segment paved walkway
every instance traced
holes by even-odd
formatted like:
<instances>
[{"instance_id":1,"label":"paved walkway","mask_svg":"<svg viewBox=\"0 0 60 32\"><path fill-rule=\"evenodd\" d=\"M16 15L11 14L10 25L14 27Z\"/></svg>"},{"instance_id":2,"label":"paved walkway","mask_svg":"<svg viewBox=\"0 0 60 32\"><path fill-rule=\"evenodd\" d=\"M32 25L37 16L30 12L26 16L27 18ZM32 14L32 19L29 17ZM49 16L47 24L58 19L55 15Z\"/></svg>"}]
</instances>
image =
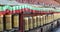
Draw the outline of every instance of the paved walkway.
<instances>
[{"instance_id":1,"label":"paved walkway","mask_svg":"<svg viewBox=\"0 0 60 32\"><path fill-rule=\"evenodd\" d=\"M60 32L60 27L56 29L55 28L54 32Z\"/></svg>"},{"instance_id":2,"label":"paved walkway","mask_svg":"<svg viewBox=\"0 0 60 32\"><path fill-rule=\"evenodd\" d=\"M54 32L60 32L60 28L59 28Z\"/></svg>"}]
</instances>

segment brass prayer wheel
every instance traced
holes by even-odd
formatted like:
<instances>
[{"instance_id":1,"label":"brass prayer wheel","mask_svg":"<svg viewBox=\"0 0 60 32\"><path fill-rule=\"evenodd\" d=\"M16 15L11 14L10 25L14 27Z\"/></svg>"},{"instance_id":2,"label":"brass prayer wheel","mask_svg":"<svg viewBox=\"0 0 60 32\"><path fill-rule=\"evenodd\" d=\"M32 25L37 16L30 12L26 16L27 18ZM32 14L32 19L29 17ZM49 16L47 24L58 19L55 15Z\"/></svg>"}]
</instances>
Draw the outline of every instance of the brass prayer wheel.
<instances>
[{"instance_id":1,"label":"brass prayer wheel","mask_svg":"<svg viewBox=\"0 0 60 32\"><path fill-rule=\"evenodd\" d=\"M32 17L29 17L28 20L29 24L29 28L32 29L33 29L33 22Z\"/></svg>"},{"instance_id":2,"label":"brass prayer wheel","mask_svg":"<svg viewBox=\"0 0 60 32\"><path fill-rule=\"evenodd\" d=\"M43 16L41 16L41 25L42 27L44 23Z\"/></svg>"},{"instance_id":3,"label":"brass prayer wheel","mask_svg":"<svg viewBox=\"0 0 60 32\"><path fill-rule=\"evenodd\" d=\"M0 31L3 31L3 15L0 15Z\"/></svg>"},{"instance_id":4,"label":"brass prayer wheel","mask_svg":"<svg viewBox=\"0 0 60 32\"><path fill-rule=\"evenodd\" d=\"M29 20L28 22L28 17L24 17L24 30L27 31L29 30L29 22L28 24Z\"/></svg>"},{"instance_id":5,"label":"brass prayer wheel","mask_svg":"<svg viewBox=\"0 0 60 32\"><path fill-rule=\"evenodd\" d=\"M11 30L12 28L12 15L5 15L5 21L6 25L5 23L6 27L6 30Z\"/></svg>"},{"instance_id":6,"label":"brass prayer wheel","mask_svg":"<svg viewBox=\"0 0 60 32\"><path fill-rule=\"evenodd\" d=\"M40 15L38 15L37 18L38 28L40 25Z\"/></svg>"},{"instance_id":7,"label":"brass prayer wheel","mask_svg":"<svg viewBox=\"0 0 60 32\"><path fill-rule=\"evenodd\" d=\"M19 15L17 14L15 15L13 15L13 27L15 28L19 28Z\"/></svg>"},{"instance_id":8,"label":"brass prayer wheel","mask_svg":"<svg viewBox=\"0 0 60 32\"><path fill-rule=\"evenodd\" d=\"M37 17L35 16L33 16L33 27L36 28L37 26Z\"/></svg>"},{"instance_id":9,"label":"brass prayer wheel","mask_svg":"<svg viewBox=\"0 0 60 32\"><path fill-rule=\"evenodd\" d=\"M43 15L43 21L44 23L42 24L46 24L46 19L45 21L46 16L45 18L46 15Z\"/></svg>"}]
</instances>

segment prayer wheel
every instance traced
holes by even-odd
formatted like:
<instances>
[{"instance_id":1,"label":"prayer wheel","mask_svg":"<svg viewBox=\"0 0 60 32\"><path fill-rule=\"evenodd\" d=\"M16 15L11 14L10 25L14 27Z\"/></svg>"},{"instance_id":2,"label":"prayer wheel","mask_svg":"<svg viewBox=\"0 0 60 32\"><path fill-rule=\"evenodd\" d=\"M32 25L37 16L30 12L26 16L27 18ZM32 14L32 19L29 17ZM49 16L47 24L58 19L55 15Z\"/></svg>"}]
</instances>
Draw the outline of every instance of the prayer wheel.
<instances>
[{"instance_id":1,"label":"prayer wheel","mask_svg":"<svg viewBox=\"0 0 60 32\"><path fill-rule=\"evenodd\" d=\"M19 30L19 14L15 14L14 16L13 14L13 28L18 28Z\"/></svg>"},{"instance_id":2,"label":"prayer wheel","mask_svg":"<svg viewBox=\"0 0 60 32\"><path fill-rule=\"evenodd\" d=\"M28 18L29 28L29 29L33 29L33 20L31 16Z\"/></svg>"},{"instance_id":3,"label":"prayer wheel","mask_svg":"<svg viewBox=\"0 0 60 32\"><path fill-rule=\"evenodd\" d=\"M5 15L5 20L6 30L11 30L12 28L12 15Z\"/></svg>"},{"instance_id":4,"label":"prayer wheel","mask_svg":"<svg viewBox=\"0 0 60 32\"><path fill-rule=\"evenodd\" d=\"M48 22L48 16L46 14L45 19L45 24L49 23Z\"/></svg>"},{"instance_id":5,"label":"prayer wheel","mask_svg":"<svg viewBox=\"0 0 60 32\"><path fill-rule=\"evenodd\" d=\"M0 15L0 31L3 31L4 27L3 29L3 15Z\"/></svg>"},{"instance_id":6,"label":"prayer wheel","mask_svg":"<svg viewBox=\"0 0 60 32\"><path fill-rule=\"evenodd\" d=\"M40 25L40 15L38 15L37 18L38 28Z\"/></svg>"},{"instance_id":7,"label":"prayer wheel","mask_svg":"<svg viewBox=\"0 0 60 32\"><path fill-rule=\"evenodd\" d=\"M46 23L45 16L47 15L43 15L43 20L44 24L43 22L44 26Z\"/></svg>"},{"instance_id":8,"label":"prayer wheel","mask_svg":"<svg viewBox=\"0 0 60 32\"><path fill-rule=\"evenodd\" d=\"M28 24L29 20L28 22L28 17L24 17L24 30L27 31L29 30L29 22Z\"/></svg>"},{"instance_id":9,"label":"prayer wheel","mask_svg":"<svg viewBox=\"0 0 60 32\"><path fill-rule=\"evenodd\" d=\"M44 23L43 16L41 16L41 25L42 27Z\"/></svg>"},{"instance_id":10,"label":"prayer wheel","mask_svg":"<svg viewBox=\"0 0 60 32\"><path fill-rule=\"evenodd\" d=\"M37 26L37 17L35 16L33 16L33 27L36 28Z\"/></svg>"},{"instance_id":11,"label":"prayer wheel","mask_svg":"<svg viewBox=\"0 0 60 32\"><path fill-rule=\"evenodd\" d=\"M54 14L54 20L58 19L57 16L57 14Z\"/></svg>"},{"instance_id":12,"label":"prayer wheel","mask_svg":"<svg viewBox=\"0 0 60 32\"><path fill-rule=\"evenodd\" d=\"M52 22L51 21L51 14L49 14L48 17L48 23Z\"/></svg>"}]
</instances>

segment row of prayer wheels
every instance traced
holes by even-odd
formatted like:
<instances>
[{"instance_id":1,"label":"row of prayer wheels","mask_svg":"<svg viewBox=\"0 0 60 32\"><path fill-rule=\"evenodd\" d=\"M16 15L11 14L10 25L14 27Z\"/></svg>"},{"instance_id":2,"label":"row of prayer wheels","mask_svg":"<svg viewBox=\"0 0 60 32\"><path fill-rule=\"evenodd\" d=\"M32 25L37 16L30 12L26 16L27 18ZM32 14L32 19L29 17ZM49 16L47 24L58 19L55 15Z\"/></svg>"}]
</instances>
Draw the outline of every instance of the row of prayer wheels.
<instances>
[{"instance_id":1,"label":"row of prayer wheels","mask_svg":"<svg viewBox=\"0 0 60 32\"><path fill-rule=\"evenodd\" d=\"M53 15L47 15L49 16L43 15L42 16L40 15L36 16L30 17L32 16L28 17L24 17L25 25L24 29L25 27L25 31L30 30L28 29L33 29L44 25L51 22L53 19Z\"/></svg>"},{"instance_id":2,"label":"row of prayer wheels","mask_svg":"<svg viewBox=\"0 0 60 32\"><path fill-rule=\"evenodd\" d=\"M53 14L47 14L34 16L27 16L23 17L24 27L24 31L28 31L35 28L43 26L46 24L53 22L53 20L55 20L59 18L60 18L60 14L55 14L57 13ZM19 14L8 14L10 15L7 14L5 15L0 15L0 31L4 31L5 29L5 31L14 30L16 29L19 30ZM22 24L21 23L21 25L22 25Z\"/></svg>"},{"instance_id":3,"label":"row of prayer wheels","mask_svg":"<svg viewBox=\"0 0 60 32\"><path fill-rule=\"evenodd\" d=\"M26 31L30 31L28 30L32 29L43 26L46 24L53 22L53 21L59 19L60 18L60 14L58 13L57 15L56 13L54 14L42 15L33 16L32 18L32 16L24 17L24 24L25 22L24 26L25 24L24 29ZM56 23L57 23L58 22L56 22ZM55 22L54 22L54 23L55 23Z\"/></svg>"},{"instance_id":4,"label":"row of prayer wheels","mask_svg":"<svg viewBox=\"0 0 60 32\"><path fill-rule=\"evenodd\" d=\"M14 29L19 29L19 15L15 14L16 15L0 15L0 31L4 31L4 30L8 31Z\"/></svg>"}]
</instances>

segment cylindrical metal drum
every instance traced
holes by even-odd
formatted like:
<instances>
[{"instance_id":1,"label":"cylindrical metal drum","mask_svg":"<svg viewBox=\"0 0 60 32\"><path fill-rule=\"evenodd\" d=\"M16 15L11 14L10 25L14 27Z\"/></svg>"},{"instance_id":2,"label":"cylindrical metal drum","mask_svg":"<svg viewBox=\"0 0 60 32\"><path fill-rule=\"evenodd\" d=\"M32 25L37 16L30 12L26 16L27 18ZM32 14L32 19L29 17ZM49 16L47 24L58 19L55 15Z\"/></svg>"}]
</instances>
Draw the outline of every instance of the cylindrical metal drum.
<instances>
[{"instance_id":1,"label":"cylindrical metal drum","mask_svg":"<svg viewBox=\"0 0 60 32\"><path fill-rule=\"evenodd\" d=\"M5 15L5 21L6 25L5 23L6 27L6 30L11 30L12 28L12 15Z\"/></svg>"},{"instance_id":2,"label":"cylindrical metal drum","mask_svg":"<svg viewBox=\"0 0 60 32\"><path fill-rule=\"evenodd\" d=\"M59 19L60 17L59 13L57 13L57 19Z\"/></svg>"},{"instance_id":3,"label":"cylindrical metal drum","mask_svg":"<svg viewBox=\"0 0 60 32\"><path fill-rule=\"evenodd\" d=\"M40 25L40 16L37 16L37 18L38 28Z\"/></svg>"},{"instance_id":4,"label":"cylindrical metal drum","mask_svg":"<svg viewBox=\"0 0 60 32\"><path fill-rule=\"evenodd\" d=\"M49 13L48 18L48 23L52 22L51 21L51 15Z\"/></svg>"},{"instance_id":5,"label":"cylindrical metal drum","mask_svg":"<svg viewBox=\"0 0 60 32\"><path fill-rule=\"evenodd\" d=\"M44 23L43 22L44 26L46 23L45 16L47 15L43 15L43 19Z\"/></svg>"},{"instance_id":6,"label":"cylindrical metal drum","mask_svg":"<svg viewBox=\"0 0 60 32\"><path fill-rule=\"evenodd\" d=\"M52 14L51 20L53 21L54 19L54 15Z\"/></svg>"},{"instance_id":7,"label":"cylindrical metal drum","mask_svg":"<svg viewBox=\"0 0 60 32\"><path fill-rule=\"evenodd\" d=\"M0 31L3 31L3 15L0 15Z\"/></svg>"},{"instance_id":8,"label":"cylindrical metal drum","mask_svg":"<svg viewBox=\"0 0 60 32\"><path fill-rule=\"evenodd\" d=\"M27 31L29 30L29 22L28 24L29 20L28 22L28 17L24 17L24 20L23 18L25 25L24 23L25 27L24 25L24 30Z\"/></svg>"},{"instance_id":9,"label":"cylindrical metal drum","mask_svg":"<svg viewBox=\"0 0 60 32\"><path fill-rule=\"evenodd\" d=\"M50 17L50 22L54 21L53 20L53 15L51 13L50 15L51 19Z\"/></svg>"},{"instance_id":10,"label":"cylindrical metal drum","mask_svg":"<svg viewBox=\"0 0 60 32\"><path fill-rule=\"evenodd\" d=\"M41 25L42 27L44 23L43 16L41 16Z\"/></svg>"},{"instance_id":11,"label":"cylindrical metal drum","mask_svg":"<svg viewBox=\"0 0 60 32\"><path fill-rule=\"evenodd\" d=\"M60 13L58 14L59 16L58 17L60 18Z\"/></svg>"},{"instance_id":12,"label":"cylindrical metal drum","mask_svg":"<svg viewBox=\"0 0 60 32\"><path fill-rule=\"evenodd\" d=\"M47 23L49 23L49 18L50 18L47 14Z\"/></svg>"},{"instance_id":13,"label":"cylindrical metal drum","mask_svg":"<svg viewBox=\"0 0 60 32\"><path fill-rule=\"evenodd\" d=\"M57 18L57 14L54 14L54 20L58 19Z\"/></svg>"},{"instance_id":14,"label":"cylindrical metal drum","mask_svg":"<svg viewBox=\"0 0 60 32\"><path fill-rule=\"evenodd\" d=\"M36 28L37 26L37 21L36 18L37 20L36 16L33 16L33 27Z\"/></svg>"},{"instance_id":15,"label":"cylindrical metal drum","mask_svg":"<svg viewBox=\"0 0 60 32\"><path fill-rule=\"evenodd\" d=\"M45 24L49 23L48 22L48 16L46 14L45 20Z\"/></svg>"},{"instance_id":16,"label":"cylindrical metal drum","mask_svg":"<svg viewBox=\"0 0 60 32\"><path fill-rule=\"evenodd\" d=\"M19 16L20 15L17 14L13 15L13 28L19 28Z\"/></svg>"},{"instance_id":17,"label":"cylindrical metal drum","mask_svg":"<svg viewBox=\"0 0 60 32\"><path fill-rule=\"evenodd\" d=\"M54 19L53 14L51 14L51 23L53 20Z\"/></svg>"},{"instance_id":18,"label":"cylindrical metal drum","mask_svg":"<svg viewBox=\"0 0 60 32\"><path fill-rule=\"evenodd\" d=\"M33 29L33 20L31 16L28 18L29 29Z\"/></svg>"}]
</instances>

